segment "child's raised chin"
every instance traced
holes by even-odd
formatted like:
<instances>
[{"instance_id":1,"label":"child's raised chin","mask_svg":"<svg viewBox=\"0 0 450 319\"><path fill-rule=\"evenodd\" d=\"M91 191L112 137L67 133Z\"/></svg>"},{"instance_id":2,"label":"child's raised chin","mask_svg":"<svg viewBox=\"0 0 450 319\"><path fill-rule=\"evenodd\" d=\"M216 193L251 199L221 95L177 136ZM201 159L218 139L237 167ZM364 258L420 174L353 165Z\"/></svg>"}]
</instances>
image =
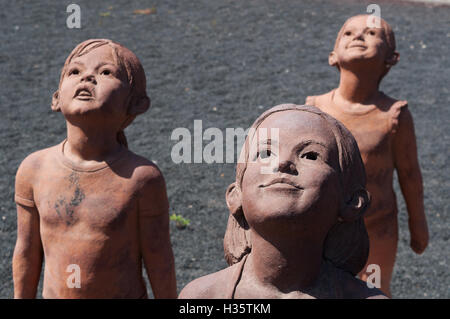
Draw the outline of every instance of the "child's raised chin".
<instances>
[{"instance_id":1,"label":"child's raised chin","mask_svg":"<svg viewBox=\"0 0 450 319\"><path fill-rule=\"evenodd\" d=\"M64 152L67 157L75 162L103 161L119 152L122 147L117 138L117 134L130 124L137 115L146 111L150 105L147 97L139 99L132 96L132 88L127 78L127 71L124 67L119 65L110 45L102 45L70 60L68 64L64 66L61 77L59 89L53 96L52 107L53 111L61 111L67 121L67 142L64 148ZM125 47L118 47L121 55L133 55Z\"/></svg>"},{"instance_id":2,"label":"child's raised chin","mask_svg":"<svg viewBox=\"0 0 450 319\"><path fill-rule=\"evenodd\" d=\"M347 20L341 29L337 37L333 51L329 55L329 64L338 68L340 72L340 86L336 92L338 96L342 96L345 100L362 103L369 103L371 98L376 98L376 95L380 81L388 72L390 68L398 62L399 58L399 54L395 49L395 42L394 35L391 28L384 20L380 18L380 27L375 27L368 24L369 15L358 15ZM358 88L352 90L351 87Z\"/></svg>"}]
</instances>

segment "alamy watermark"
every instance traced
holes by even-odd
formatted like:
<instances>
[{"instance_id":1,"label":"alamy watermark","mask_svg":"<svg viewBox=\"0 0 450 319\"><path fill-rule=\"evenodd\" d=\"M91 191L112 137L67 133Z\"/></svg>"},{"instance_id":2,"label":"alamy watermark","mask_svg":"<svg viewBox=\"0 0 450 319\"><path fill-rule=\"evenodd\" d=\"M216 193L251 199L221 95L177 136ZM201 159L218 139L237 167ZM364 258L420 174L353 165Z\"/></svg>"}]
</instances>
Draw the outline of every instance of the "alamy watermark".
<instances>
[{"instance_id":1,"label":"alamy watermark","mask_svg":"<svg viewBox=\"0 0 450 319\"><path fill-rule=\"evenodd\" d=\"M81 28L81 9L79 5L77 4L71 4L67 6L66 11L68 13L72 13L67 17L66 21L66 24L69 29L77 28Z\"/></svg>"},{"instance_id":2,"label":"alamy watermark","mask_svg":"<svg viewBox=\"0 0 450 319\"><path fill-rule=\"evenodd\" d=\"M66 281L67 287L70 288L81 288L81 270L79 265L75 264L71 264L67 266L66 271L66 272L71 273L68 277Z\"/></svg>"},{"instance_id":3,"label":"alamy watermark","mask_svg":"<svg viewBox=\"0 0 450 319\"><path fill-rule=\"evenodd\" d=\"M224 133L218 128L211 127L203 131L203 125L202 120L194 120L194 127L193 134L186 128L178 128L174 129L171 135L171 140L178 142L172 147L171 154L171 159L175 164L184 163L236 163L236 157L240 154L243 146L245 142L246 136L250 136L248 154L254 154L261 153L259 149L262 144L267 145L267 141L279 141L279 128L273 128L269 129L263 128L252 128L248 129L238 128L226 128ZM278 143L270 143L270 150L264 149L265 155L252 159L261 163L261 173L266 174L272 173L275 168L278 167ZM242 163L253 160L239 157L237 162ZM210 142L204 146L204 141ZM255 139L259 142L255 143Z\"/></svg>"}]
</instances>

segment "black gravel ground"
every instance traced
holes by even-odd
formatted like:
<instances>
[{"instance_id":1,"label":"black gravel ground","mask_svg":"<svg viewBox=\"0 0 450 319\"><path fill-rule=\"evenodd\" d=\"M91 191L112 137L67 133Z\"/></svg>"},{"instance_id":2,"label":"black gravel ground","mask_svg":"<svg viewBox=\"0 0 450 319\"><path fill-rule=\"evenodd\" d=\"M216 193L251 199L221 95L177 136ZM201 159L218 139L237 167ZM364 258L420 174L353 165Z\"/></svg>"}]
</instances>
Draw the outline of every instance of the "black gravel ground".
<instances>
[{"instance_id":1,"label":"black gravel ground","mask_svg":"<svg viewBox=\"0 0 450 319\"><path fill-rule=\"evenodd\" d=\"M264 1L198 0L186 1L164 0L114 1L76 1L81 7L82 29L67 29L66 24L68 1L1 1L0 104L2 114L0 121L0 298L11 298L13 294L11 263L16 234L16 217L13 199L15 174L20 162L31 152L59 143L65 136L65 122L61 114L50 111L51 94L57 89L60 70L66 57L76 44L88 38L109 38L124 44L139 56L148 76L148 90L153 102L153 107L126 130L131 150L157 162L165 176L172 212L191 219L191 225L182 231L171 225L172 244L174 249L179 290L193 279L225 267L222 244L228 213L224 199L225 187L234 180L235 164L173 164L170 155L174 141L170 140L171 132L178 127L187 127L192 133L194 120L203 120L203 128L216 127L220 129L249 126L262 111L274 105L286 102L302 104L307 95L325 92L338 85L337 71L327 65L327 57L340 27L349 16L366 12L367 1L296 1L278 0ZM400 210L400 236L397 261L392 284L393 296L399 298L450 298L449 215L449 151L450 145L449 118L449 71L450 7L407 2L378 1L381 7L381 14L394 28L401 60L382 83L382 89L390 96L408 100L415 122L419 153L425 188L425 203L430 231L430 245L422 256L415 255L409 247L409 236L405 206L396 180L395 184ZM156 14L136 15L134 9L156 8Z\"/></svg>"}]
</instances>

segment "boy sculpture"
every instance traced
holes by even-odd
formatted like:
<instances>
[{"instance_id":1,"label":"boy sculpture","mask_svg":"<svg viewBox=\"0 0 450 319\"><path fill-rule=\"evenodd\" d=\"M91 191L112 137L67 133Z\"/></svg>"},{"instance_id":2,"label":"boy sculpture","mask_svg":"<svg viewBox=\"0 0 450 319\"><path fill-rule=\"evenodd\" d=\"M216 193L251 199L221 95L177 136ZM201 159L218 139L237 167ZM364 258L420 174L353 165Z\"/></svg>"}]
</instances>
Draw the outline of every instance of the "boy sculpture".
<instances>
[{"instance_id":1,"label":"boy sculpture","mask_svg":"<svg viewBox=\"0 0 450 319\"><path fill-rule=\"evenodd\" d=\"M364 218L370 240L370 251L367 265L376 264L381 268L381 290L390 296L390 283L396 256L398 237L397 204L393 186L393 171L397 170L400 186L405 199L409 216L409 228L411 236L410 247L420 255L426 248L428 241L428 231L426 217L424 211L422 178L417 156L416 141L412 117L405 101L398 101L379 91L379 85L382 79L399 59L399 54L395 50L395 40L393 30L383 19L379 19L380 27L368 27L368 15L360 15L348 19L338 33L334 49L329 56L329 65L337 67L340 73L339 87L325 94L318 96L311 96L306 99L306 104L315 106L342 122L353 134L358 144L367 174L367 188L372 196L372 204ZM363 271L360 275L362 279L366 280L370 272Z\"/></svg>"},{"instance_id":2,"label":"boy sculpture","mask_svg":"<svg viewBox=\"0 0 450 319\"><path fill-rule=\"evenodd\" d=\"M173 255L169 235L168 201L163 176L155 164L129 151L123 130L140 114L145 112L150 106L150 100L146 93L146 80L144 71L138 59L131 51L119 44L106 39L92 39L79 44L68 57L63 67L58 90L53 95L52 110L62 112L67 122L67 139L55 146L35 152L27 157L21 164L16 175L17 237L13 260L14 298L35 298L43 259L45 263L43 298L147 298L147 293L142 274L142 261L145 266L155 298L176 298L176 284Z\"/></svg>"},{"instance_id":3,"label":"boy sculpture","mask_svg":"<svg viewBox=\"0 0 450 319\"><path fill-rule=\"evenodd\" d=\"M230 214L224 241L225 255L230 267L195 280L187 285L180 294L181 298L385 298L378 289L368 287L366 283L354 277L365 265L368 253L368 239L362 217L371 200L365 188L365 173L356 142L344 126L328 115L313 107L286 104L277 106L265 112L255 121L245 142L236 171L236 182L229 186L226 193L226 199Z\"/></svg>"}]
</instances>

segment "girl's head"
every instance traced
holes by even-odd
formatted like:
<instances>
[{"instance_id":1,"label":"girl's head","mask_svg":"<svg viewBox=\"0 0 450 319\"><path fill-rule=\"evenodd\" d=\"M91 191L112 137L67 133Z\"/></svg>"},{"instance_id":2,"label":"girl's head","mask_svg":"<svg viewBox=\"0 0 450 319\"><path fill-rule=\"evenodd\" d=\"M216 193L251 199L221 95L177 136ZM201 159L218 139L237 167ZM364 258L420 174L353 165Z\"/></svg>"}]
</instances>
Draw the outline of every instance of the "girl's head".
<instances>
[{"instance_id":1,"label":"girl's head","mask_svg":"<svg viewBox=\"0 0 450 319\"><path fill-rule=\"evenodd\" d=\"M267 227L272 228L278 225L292 225L295 221L314 236L324 237L323 256L336 266L356 274L365 264L368 252L368 239L362 217L370 201L368 193L365 189L365 172L356 142L348 130L338 121L314 107L287 104L274 107L264 113L255 121L245 142L236 171L236 181L227 190L227 203L230 210L230 215L224 241L225 257L230 265L236 262L251 251L250 227L257 232ZM258 157L276 159L272 174L262 174L256 161ZM279 128L279 135L256 141L256 136L260 130ZM268 149L268 143L272 148Z\"/></svg>"},{"instance_id":2,"label":"girl's head","mask_svg":"<svg viewBox=\"0 0 450 319\"><path fill-rule=\"evenodd\" d=\"M390 68L398 62L399 58L399 53L395 51L396 47L394 32L389 24L383 19L379 17L379 27L373 23L374 16L368 15L358 15L350 18L344 23L337 36L333 50L329 56L329 65L337 67L340 71L341 65L349 62L364 59L372 59L376 57L381 59L382 70L379 81L386 75Z\"/></svg>"},{"instance_id":3,"label":"girl's head","mask_svg":"<svg viewBox=\"0 0 450 319\"><path fill-rule=\"evenodd\" d=\"M123 131L134 119L138 115L145 112L150 107L150 100L146 92L146 77L142 66L136 55L122 45L107 39L91 39L78 44L73 50L66 60L62 69L58 91L53 94L52 107L53 111L61 111L61 103L70 103L70 99L74 96L70 90L80 90L80 86L89 94L90 89L93 96L97 86L100 91L100 76L114 76L114 79L122 82L121 89L126 88L127 92L124 101L116 100L115 103L125 103L126 113L126 117L121 124L117 136L119 142L127 146L127 143ZM97 73L88 75L82 74L83 68L88 69L80 60L98 50L100 55L99 60L99 67ZM113 82L106 78L103 91L97 92L96 98L100 99L100 93L105 100L118 91ZM101 53L105 47L110 49L108 55L111 56L113 61L100 61L107 55ZM113 71L110 72L110 68L105 71L102 70L102 64L114 64ZM91 89L89 86L84 87L81 83L85 80L93 85ZM93 80L89 80L86 76L92 76ZM88 101L88 96L84 99ZM117 105L117 107L122 107L122 105ZM90 56L88 60L93 59ZM62 89L66 91L62 93Z\"/></svg>"}]
</instances>

